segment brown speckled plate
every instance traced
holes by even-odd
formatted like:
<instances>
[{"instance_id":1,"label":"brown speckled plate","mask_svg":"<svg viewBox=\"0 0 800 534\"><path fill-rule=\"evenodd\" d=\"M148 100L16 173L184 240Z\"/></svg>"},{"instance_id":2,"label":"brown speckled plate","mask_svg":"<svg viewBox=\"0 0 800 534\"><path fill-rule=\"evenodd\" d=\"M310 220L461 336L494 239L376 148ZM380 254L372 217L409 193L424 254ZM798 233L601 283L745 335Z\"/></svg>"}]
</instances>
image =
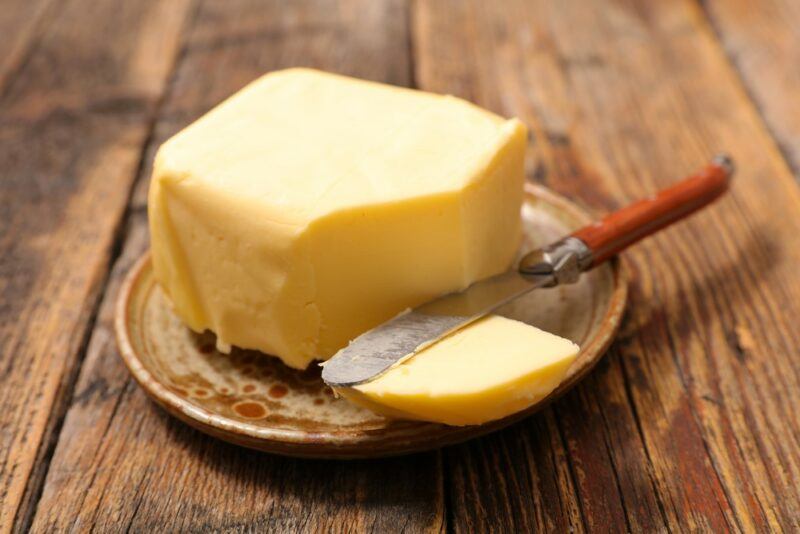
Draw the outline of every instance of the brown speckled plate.
<instances>
[{"instance_id":1,"label":"brown speckled plate","mask_svg":"<svg viewBox=\"0 0 800 534\"><path fill-rule=\"evenodd\" d=\"M584 275L576 285L535 291L503 308L501 314L524 321L577 342L583 349L560 387L549 398L522 413L481 426L451 427L437 424L389 420L335 398L321 380L317 367L302 373L283 366L278 359L256 352L234 349L231 355L217 353L212 333L196 334L180 323L154 279L149 255L143 256L127 276L119 296L115 326L119 348L126 365L145 391L171 414L206 433L243 446L291 456L349 458L394 455L440 447L497 430L529 414L574 385L603 355L619 326L627 296L627 277L621 264L615 260ZM590 221L585 211L545 188L529 186L523 211L526 232L524 250L549 242Z\"/></svg>"}]
</instances>

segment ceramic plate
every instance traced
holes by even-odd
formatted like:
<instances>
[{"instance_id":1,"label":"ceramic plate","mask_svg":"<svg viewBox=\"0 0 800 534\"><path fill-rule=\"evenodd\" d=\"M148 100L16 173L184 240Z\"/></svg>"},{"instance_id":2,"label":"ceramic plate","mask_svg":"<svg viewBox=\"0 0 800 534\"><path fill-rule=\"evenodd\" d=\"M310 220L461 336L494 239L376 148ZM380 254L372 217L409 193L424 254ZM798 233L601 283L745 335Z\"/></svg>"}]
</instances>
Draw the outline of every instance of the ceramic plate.
<instances>
[{"instance_id":1,"label":"ceramic plate","mask_svg":"<svg viewBox=\"0 0 800 534\"><path fill-rule=\"evenodd\" d=\"M234 349L231 355L217 353L213 333L195 334L180 322L154 278L149 255L144 255L130 271L118 297L115 327L122 359L145 391L171 414L210 435L244 446L290 456L351 458L395 455L435 448L469 439L499 429L533 412L574 385L603 355L619 326L627 296L627 276L616 259L582 276L577 284L532 292L500 310L502 315L521 320L575 341L583 348L560 387L546 400L517 415L481 426L451 427L437 424L389 420L334 397L321 380L318 366L302 373L285 367L278 359L253 351ZM523 211L526 250L551 242L590 221L588 215L574 204L541 187L528 186Z\"/></svg>"}]
</instances>

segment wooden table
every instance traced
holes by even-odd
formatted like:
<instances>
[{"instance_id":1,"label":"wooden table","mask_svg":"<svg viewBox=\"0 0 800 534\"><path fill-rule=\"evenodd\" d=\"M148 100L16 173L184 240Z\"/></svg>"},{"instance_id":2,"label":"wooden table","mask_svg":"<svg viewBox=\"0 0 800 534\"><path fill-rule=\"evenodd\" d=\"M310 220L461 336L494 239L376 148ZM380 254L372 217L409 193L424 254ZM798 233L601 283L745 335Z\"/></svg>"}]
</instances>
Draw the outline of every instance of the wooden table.
<instances>
[{"instance_id":1,"label":"wooden table","mask_svg":"<svg viewBox=\"0 0 800 534\"><path fill-rule=\"evenodd\" d=\"M755 531L800 529L800 187L800 4L794 0L536 1L273 0L4 0L0 15L0 530L71 531L440 531ZM728 150L740 164L732 194L701 215L647 241L624 256L634 276L630 306L621 334L599 367L572 392L535 417L489 437L429 454L379 461L333 462L284 459L241 449L207 437L168 417L136 386L117 356L111 329L112 305L123 273L147 246L146 189L154 150L162 141L241 86L268 70L303 65L464 97L503 114L519 116L531 126L528 176L602 213L654 191L700 166L717 150Z\"/></svg>"}]
</instances>

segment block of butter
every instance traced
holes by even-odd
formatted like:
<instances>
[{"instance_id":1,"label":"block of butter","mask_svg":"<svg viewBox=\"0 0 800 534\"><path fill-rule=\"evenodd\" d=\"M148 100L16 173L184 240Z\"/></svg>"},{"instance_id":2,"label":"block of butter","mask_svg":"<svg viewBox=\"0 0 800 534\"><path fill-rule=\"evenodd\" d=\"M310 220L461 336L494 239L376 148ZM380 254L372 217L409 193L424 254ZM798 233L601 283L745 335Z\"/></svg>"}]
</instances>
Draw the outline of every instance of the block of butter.
<instances>
[{"instance_id":1,"label":"block of butter","mask_svg":"<svg viewBox=\"0 0 800 534\"><path fill-rule=\"evenodd\" d=\"M451 425L474 425L496 420L528 408L548 395L560 384L579 351L574 343L521 322L498 316L488 316L426 348L372 381L352 388L337 389L338 393L357 404L390 417L438 422Z\"/></svg>"},{"instance_id":2,"label":"block of butter","mask_svg":"<svg viewBox=\"0 0 800 534\"><path fill-rule=\"evenodd\" d=\"M304 368L314 359L327 359L356 336L404 310L507 269L519 245L526 129L517 119L506 120L459 99L373 83L306 69L292 69L265 74L166 142L157 153L149 196L149 214L155 275L181 317L194 331L213 330L222 349L234 345L275 355L294 368Z\"/></svg>"}]
</instances>

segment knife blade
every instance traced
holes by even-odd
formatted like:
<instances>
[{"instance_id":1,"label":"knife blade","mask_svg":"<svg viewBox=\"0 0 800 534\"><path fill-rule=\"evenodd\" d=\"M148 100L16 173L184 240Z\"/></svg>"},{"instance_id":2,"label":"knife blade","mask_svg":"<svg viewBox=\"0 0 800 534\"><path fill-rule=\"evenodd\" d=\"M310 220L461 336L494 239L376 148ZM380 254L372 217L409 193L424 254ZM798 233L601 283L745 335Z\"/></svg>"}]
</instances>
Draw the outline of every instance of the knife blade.
<instances>
[{"instance_id":1,"label":"knife blade","mask_svg":"<svg viewBox=\"0 0 800 534\"><path fill-rule=\"evenodd\" d=\"M524 256L515 269L475 283L462 291L449 294L407 311L361 335L323 364L322 378L331 387L350 387L370 381L444 337L466 326L508 302L537 288L576 282L582 272L594 267L641 239L685 217L712 202L726 191L734 169L733 161L725 154L715 157L707 168L650 198L632 204L546 247L531 252Z\"/></svg>"}]
</instances>

